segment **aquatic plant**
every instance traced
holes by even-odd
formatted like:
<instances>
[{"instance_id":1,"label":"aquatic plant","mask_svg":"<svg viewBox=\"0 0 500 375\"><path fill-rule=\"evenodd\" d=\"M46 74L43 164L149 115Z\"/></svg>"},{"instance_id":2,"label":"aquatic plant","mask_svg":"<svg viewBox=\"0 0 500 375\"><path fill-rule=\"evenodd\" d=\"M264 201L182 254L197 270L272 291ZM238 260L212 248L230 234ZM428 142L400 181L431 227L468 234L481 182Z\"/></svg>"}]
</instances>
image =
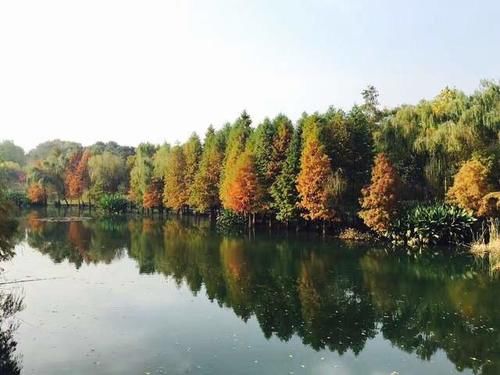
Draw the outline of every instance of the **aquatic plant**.
<instances>
[{"instance_id":1,"label":"aquatic plant","mask_svg":"<svg viewBox=\"0 0 500 375\"><path fill-rule=\"evenodd\" d=\"M112 214L125 213L127 210L128 204L128 200L122 195L117 193L115 194L103 194L99 200L98 207L108 213Z\"/></svg>"},{"instance_id":2,"label":"aquatic plant","mask_svg":"<svg viewBox=\"0 0 500 375\"><path fill-rule=\"evenodd\" d=\"M463 245L472 239L472 226L476 219L468 213L465 209L449 204L438 203L433 205L418 205L409 209L396 220L392 224L389 233L389 238L396 243L414 246L453 245Z\"/></svg>"},{"instance_id":3,"label":"aquatic plant","mask_svg":"<svg viewBox=\"0 0 500 375\"><path fill-rule=\"evenodd\" d=\"M218 231L223 233L242 232L247 222L245 216L241 215L229 210L222 210L219 214L216 219L216 226Z\"/></svg>"}]
</instances>

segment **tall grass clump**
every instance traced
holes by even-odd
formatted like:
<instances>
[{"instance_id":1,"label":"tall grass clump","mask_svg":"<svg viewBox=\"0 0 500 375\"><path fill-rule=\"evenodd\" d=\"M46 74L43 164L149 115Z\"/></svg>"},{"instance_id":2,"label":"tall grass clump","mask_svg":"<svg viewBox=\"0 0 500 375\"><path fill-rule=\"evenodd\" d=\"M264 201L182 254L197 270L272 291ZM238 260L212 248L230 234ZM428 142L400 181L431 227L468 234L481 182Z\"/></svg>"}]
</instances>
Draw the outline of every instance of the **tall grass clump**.
<instances>
[{"instance_id":1,"label":"tall grass clump","mask_svg":"<svg viewBox=\"0 0 500 375\"><path fill-rule=\"evenodd\" d=\"M482 236L473 242L471 246L471 253L478 257L483 258L488 258L489 263L491 272L500 272L500 219L492 219L489 223L487 229Z\"/></svg>"}]
</instances>

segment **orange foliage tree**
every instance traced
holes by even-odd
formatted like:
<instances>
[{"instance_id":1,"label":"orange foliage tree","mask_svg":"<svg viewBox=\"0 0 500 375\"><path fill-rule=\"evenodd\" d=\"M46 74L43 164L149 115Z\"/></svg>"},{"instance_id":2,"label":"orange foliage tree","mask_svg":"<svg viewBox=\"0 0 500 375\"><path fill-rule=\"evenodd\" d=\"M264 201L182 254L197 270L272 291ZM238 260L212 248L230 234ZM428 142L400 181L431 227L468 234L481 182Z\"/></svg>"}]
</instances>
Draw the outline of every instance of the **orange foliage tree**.
<instances>
[{"instance_id":1,"label":"orange foliage tree","mask_svg":"<svg viewBox=\"0 0 500 375\"><path fill-rule=\"evenodd\" d=\"M156 208L160 209L162 208L163 188L163 182L161 178L152 178L151 182L148 186L143 198L143 207L148 209L152 209Z\"/></svg>"},{"instance_id":2,"label":"orange foliage tree","mask_svg":"<svg viewBox=\"0 0 500 375\"><path fill-rule=\"evenodd\" d=\"M371 184L362 189L362 198L360 199L361 209L359 215L368 227L377 232L381 233L385 232L389 229L391 221L395 216L397 210L400 185L400 178L395 168L385 154L381 153L376 156L371 176Z\"/></svg>"},{"instance_id":3,"label":"orange foliage tree","mask_svg":"<svg viewBox=\"0 0 500 375\"><path fill-rule=\"evenodd\" d=\"M456 175L454 177L454 183L447 193L447 200L451 203L453 203L477 215L479 209L480 209L483 197L489 192L488 176L489 172L488 168L478 160L472 159L463 164Z\"/></svg>"},{"instance_id":4,"label":"orange foliage tree","mask_svg":"<svg viewBox=\"0 0 500 375\"><path fill-rule=\"evenodd\" d=\"M28 188L27 192L27 196L31 203L34 204L46 204L47 199L47 195L46 191L41 185L37 183L32 183Z\"/></svg>"},{"instance_id":5,"label":"orange foliage tree","mask_svg":"<svg viewBox=\"0 0 500 375\"><path fill-rule=\"evenodd\" d=\"M90 150L86 150L83 152L76 152L71 158L66 169L65 178L65 184L67 193L69 198L80 200L83 194L88 188L90 183L90 179L88 167L88 161L90 157Z\"/></svg>"},{"instance_id":6,"label":"orange foliage tree","mask_svg":"<svg viewBox=\"0 0 500 375\"><path fill-rule=\"evenodd\" d=\"M188 203L188 190L185 184L185 180L186 162L183 150L180 145L175 145L171 150L168 156L167 163L167 167L165 171L164 180L165 185L163 195L163 204L167 207L179 211Z\"/></svg>"},{"instance_id":7,"label":"orange foliage tree","mask_svg":"<svg viewBox=\"0 0 500 375\"><path fill-rule=\"evenodd\" d=\"M254 155L250 151L245 151L240 157L235 165L234 176L229 187L229 192L226 207L227 208L241 214L248 214L257 212L259 210L261 201L262 193L256 172L255 161Z\"/></svg>"},{"instance_id":8,"label":"orange foliage tree","mask_svg":"<svg viewBox=\"0 0 500 375\"><path fill-rule=\"evenodd\" d=\"M333 214L330 204L328 184L332 176L332 172L330 159L326 153L324 147L320 142L318 130L314 130L306 136L304 148L302 152L301 159L300 172L297 178L297 189L300 198L299 202L299 206L304 210L303 217L309 220L328 220L332 218Z\"/></svg>"}]
</instances>

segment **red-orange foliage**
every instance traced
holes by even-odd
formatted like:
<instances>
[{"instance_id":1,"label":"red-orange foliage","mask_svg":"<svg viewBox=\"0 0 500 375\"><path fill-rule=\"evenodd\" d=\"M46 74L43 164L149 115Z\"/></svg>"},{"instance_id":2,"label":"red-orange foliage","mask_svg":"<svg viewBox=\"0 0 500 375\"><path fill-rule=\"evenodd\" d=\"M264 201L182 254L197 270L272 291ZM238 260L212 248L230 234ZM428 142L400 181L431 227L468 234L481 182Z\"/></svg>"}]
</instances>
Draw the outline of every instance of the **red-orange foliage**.
<instances>
[{"instance_id":1,"label":"red-orange foliage","mask_svg":"<svg viewBox=\"0 0 500 375\"><path fill-rule=\"evenodd\" d=\"M151 182L148 187L144 195L143 200L143 207L149 209L158 208L162 208L163 190L163 182L161 178L152 178Z\"/></svg>"},{"instance_id":2,"label":"red-orange foliage","mask_svg":"<svg viewBox=\"0 0 500 375\"><path fill-rule=\"evenodd\" d=\"M90 180L88 169L88 161L90 157L90 153L87 149L83 152L76 152L71 158L66 169L65 182L66 191L69 198L74 199L80 199L84 192L89 186Z\"/></svg>"},{"instance_id":3,"label":"red-orange foliage","mask_svg":"<svg viewBox=\"0 0 500 375\"><path fill-rule=\"evenodd\" d=\"M301 169L297 179L297 188L300 198L299 206L304 209L303 217L310 220L327 220L332 218L333 212L329 204L330 196L328 188L328 183L332 175L330 159L324 150L324 146L320 142L317 132L313 132L307 136L301 159Z\"/></svg>"},{"instance_id":4,"label":"red-orange foliage","mask_svg":"<svg viewBox=\"0 0 500 375\"><path fill-rule=\"evenodd\" d=\"M373 230L382 233L389 229L391 221L394 217L396 213L398 202L399 190L401 185L399 175L388 158L382 153L376 156L374 165L372 171L371 181L370 185L362 189L362 197L360 201L362 210L359 212L359 216L363 219L366 225Z\"/></svg>"},{"instance_id":5,"label":"red-orange foliage","mask_svg":"<svg viewBox=\"0 0 500 375\"><path fill-rule=\"evenodd\" d=\"M47 194L45 190L40 184L34 183L29 186L27 192L27 196L31 203L34 204L45 204L47 199Z\"/></svg>"},{"instance_id":6,"label":"red-orange foliage","mask_svg":"<svg viewBox=\"0 0 500 375\"><path fill-rule=\"evenodd\" d=\"M260 207L262 193L256 173L255 162L254 156L250 152L246 151L239 158L235 167L234 176L229 187L229 191L226 208L242 214L255 213Z\"/></svg>"}]
</instances>

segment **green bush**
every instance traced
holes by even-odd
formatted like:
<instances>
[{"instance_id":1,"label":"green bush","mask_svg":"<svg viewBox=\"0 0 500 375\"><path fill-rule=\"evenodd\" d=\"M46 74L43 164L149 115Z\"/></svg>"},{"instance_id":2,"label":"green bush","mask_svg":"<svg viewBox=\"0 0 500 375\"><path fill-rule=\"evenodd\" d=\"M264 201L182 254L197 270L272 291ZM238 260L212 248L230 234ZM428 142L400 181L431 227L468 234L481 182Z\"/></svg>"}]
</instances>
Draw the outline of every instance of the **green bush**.
<instances>
[{"instance_id":1,"label":"green bush","mask_svg":"<svg viewBox=\"0 0 500 375\"><path fill-rule=\"evenodd\" d=\"M128 200L122 195L117 193L115 194L108 194L106 193L99 198L98 204L99 208L103 210L108 213L113 214L126 213L128 206Z\"/></svg>"},{"instance_id":2,"label":"green bush","mask_svg":"<svg viewBox=\"0 0 500 375\"><path fill-rule=\"evenodd\" d=\"M456 245L464 244L472 240L472 226L476 219L463 209L456 206L439 203L432 205L420 205L410 208L397 219L391 226L389 234L390 239L399 244L404 244L412 246Z\"/></svg>"},{"instance_id":3,"label":"green bush","mask_svg":"<svg viewBox=\"0 0 500 375\"><path fill-rule=\"evenodd\" d=\"M26 194L24 192L12 191L8 191L6 194L6 199L13 203L15 205L19 207L21 207L25 206L29 204L29 201Z\"/></svg>"},{"instance_id":4,"label":"green bush","mask_svg":"<svg viewBox=\"0 0 500 375\"><path fill-rule=\"evenodd\" d=\"M243 231L247 222L245 217L234 212L229 210L222 210L219 214L216 219L216 226L218 231L224 233L239 232Z\"/></svg>"}]
</instances>

